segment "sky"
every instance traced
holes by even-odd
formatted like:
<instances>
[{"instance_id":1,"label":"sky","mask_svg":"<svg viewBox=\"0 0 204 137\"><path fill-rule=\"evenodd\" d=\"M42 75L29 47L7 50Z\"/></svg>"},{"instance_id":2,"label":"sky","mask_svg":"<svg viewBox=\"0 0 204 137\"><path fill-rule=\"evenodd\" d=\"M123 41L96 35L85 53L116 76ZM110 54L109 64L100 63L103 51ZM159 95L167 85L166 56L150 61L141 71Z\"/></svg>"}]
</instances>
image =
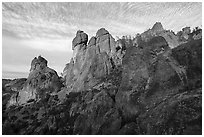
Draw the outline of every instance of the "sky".
<instances>
[{"instance_id":1,"label":"sky","mask_svg":"<svg viewBox=\"0 0 204 137\"><path fill-rule=\"evenodd\" d=\"M155 22L161 22L165 29L177 32L187 25L194 29L197 26L202 27L202 3L169 3L165 2L161 3L152 3L136 2L128 3L124 2L104 3L99 2L95 3L94 2L84 3L86 2L78 3L73 3L69 2L63 3L62 2L56 3L47 2L41 3L19 3L11 2L13 3L4 2L2 5L2 78L17 78L28 77L29 72L32 59L37 56L41 55L48 60L48 66L56 70L60 76L65 66L69 61L72 56L72 41L76 34L77 30L82 30L89 35L89 39L96 34L97 30L103 27L106 28L116 39L116 36L122 37L124 35L131 35L133 36L138 33L141 33L152 27Z\"/></svg>"}]
</instances>

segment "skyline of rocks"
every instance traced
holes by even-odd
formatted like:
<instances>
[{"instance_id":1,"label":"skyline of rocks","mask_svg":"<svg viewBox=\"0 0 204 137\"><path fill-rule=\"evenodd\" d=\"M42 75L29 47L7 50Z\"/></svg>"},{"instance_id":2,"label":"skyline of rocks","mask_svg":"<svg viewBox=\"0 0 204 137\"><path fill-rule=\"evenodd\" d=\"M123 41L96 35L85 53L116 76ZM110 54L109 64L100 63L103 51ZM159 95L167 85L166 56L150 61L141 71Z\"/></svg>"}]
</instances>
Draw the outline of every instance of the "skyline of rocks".
<instances>
[{"instance_id":1,"label":"skyline of rocks","mask_svg":"<svg viewBox=\"0 0 204 137\"><path fill-rule=\"evenodd\" d=\"M81 30L77 31L72 43L73 53L71 60L64 68L62 77L58 76L57 72L53 69L49 67L49 61L40 55L38 57L34 57L30 64L29 76L23 79L7 80L3 79L2 87L3 101L2 107L3 123L3 134L49 134L53 135L60 134L65 134L70 135L81 134L96 135L101 134L124 135L129 134L133 135L156 134L202 134L202 128L202 70L202 29L197 28L191 32L188 27L184 28L178 35L168 30L164 30L161 23L156 22L152 28L133 38L125 36L120 39L115 40L106 28L99 28L95 35L88 40L88 35ZM177 37L178 46L171 47L173 43L171 35Z\"/></svg>"},{"instance_id":2,"label":"skyline of rocks","mask_svg":"<svg viewBox=\"0 0 204 137\"><path fill-rule=\"evenodd\" d=\"M135 46L138 45L138 41L141 39L137 36L139 35L143 41L147 41L153 37L156 36L160 36L164 37L168 44L170 48L174 48L183 43L186 43L190 37L193 37L193 39L200 39L202 34L200 31L198 34L194 34L193 36L190 36L190 34L195 28L192 30L193 29L189 27L185 27L181 29L182 30L176 33L170 30L165 30L161 22L155 22L157 23L153 24L152 28L149 29L140 34L138 33L133 37L126 35L128 36L122 36L121 38L117 37L118 38L114 40L116 43L122 39L124 38L129 39L131 39L135 45ZM75 37L72 42L72 49L73 51L70 59L75 55L78 49L74 49L74 47L78 44L84 43L86 46L87 42L90 46L95 44L96 42L96 38L100 36L102 34L97 34L97 32L108 33L109 33L108 31L103 28L100 28L103 30L99 31L100 29L96 32L96 36L94 37L93 35L92 37L88 39L88 33L87 35L84 31L80 30L77 31L76 34L79 37ZM64 70L62 69L63 70L58 70L58 75L63 76ZM196 28L199 29L201 28ZM80 43L77 43L78 42ZM28 71L27 72L28 74Z\"/></svg>"},{"instance_id":3,"label":"skyline of rocks","mask_svg":"<svg viewBox=\"0 0 204 137\"><path fill-rule=\"evenodd\" d=\"M202 11L202 2L196 2L112 2L108 3L102 2L65 2L47 3L31 2L27 3L21 2L17 3L3 2L2 7L2 103L2 135L9 135L202 135Z\"/></svg>"},{"instance_id":4,"label":"skyline of rocks","mask_svg":"<svg viewBox=\"0 0 204 137\"><path fill-rule=\"evenodd\" d=\"M168 29L172 30L176 33L186 26L191 28L202 27L202 6L201 2L156 2L158 3L150 2L121 2L123 3L115 2L106 3L104 2L94 3L96 2L76 3L68 2L52 3L28 2L30 3L17 2L19 3L11 2L2 2L2 63L3 78L10 78L27 77L30 62L34 56L42 55L44 57L49 61L49 65L60 75L64 67L65 62L69 62L72 55L72 41L77 31L81 30L88 34L90 39L95 34L99 28L106 28L116 40L116 36L120 37L128 35L134 36L138 33L141 33L147 30L153 26L155 22L161 22L164 29ZM172 44L176 41L170 39L167 35L169 33L164 33ZM26 58L21 58L22 53Z\"/></svg>"}]
</instances>

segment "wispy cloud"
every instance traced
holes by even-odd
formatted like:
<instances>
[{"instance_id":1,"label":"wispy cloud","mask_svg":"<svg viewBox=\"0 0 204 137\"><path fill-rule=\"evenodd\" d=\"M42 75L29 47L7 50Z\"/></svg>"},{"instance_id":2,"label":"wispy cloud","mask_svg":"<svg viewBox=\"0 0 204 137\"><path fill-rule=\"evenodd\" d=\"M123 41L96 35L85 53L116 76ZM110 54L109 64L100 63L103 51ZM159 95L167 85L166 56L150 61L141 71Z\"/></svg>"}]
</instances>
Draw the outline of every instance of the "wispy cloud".
<instances>
[{"instance_id":1,"label":"wispy cloud","mask_svg":"<svg viewBox=\"0 0 204 137\"><path fill-rule=\"evenodd\" d=\"M161 21L163 25L173 29L177 31L181 29L180 26L186 25L190 26L201 25L202 23L201 15L202 3L3 3L3 30L11 31L21 37L28 38L38 37L53 38L70 37L74 37L76 30L83 28L88 27L87 31L89 31L88 29L92 27L100 27L100 26L117 28L115 27L120 26L125 26L129 29L122 29L113 33L121 35L121 31L124 32L129 32L130 28L142 32L144 28L150 27L157 21ZM111 23L114 22L115 24Z\"/></svg>"}]
</instances>

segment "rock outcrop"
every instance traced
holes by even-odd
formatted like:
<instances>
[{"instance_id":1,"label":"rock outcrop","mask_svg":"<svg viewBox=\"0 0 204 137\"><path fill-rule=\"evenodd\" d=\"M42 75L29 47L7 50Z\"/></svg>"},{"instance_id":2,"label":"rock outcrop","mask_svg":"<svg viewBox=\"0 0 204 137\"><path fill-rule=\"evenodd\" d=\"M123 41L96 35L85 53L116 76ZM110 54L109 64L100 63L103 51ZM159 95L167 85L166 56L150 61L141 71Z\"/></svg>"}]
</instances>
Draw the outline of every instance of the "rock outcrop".
<instances>
[{"instance_id":1,"label":"rock outcrop","mask_svg":"<svg viewBox=\"0 0 204 137\"><path fill-rule=\"evenodd\" d=\"M29 77L24 81L20 90L14 97L14 102L16 105L3 109L3 134L57 134L102 135L106 134L110 135L133 134L137 135L150 134L202 134L202 39L196 40L192 39L192 35L197 35L196 32L190 33L190 37L187 42L172 49L170 43L165 36L169 33L163 29L161 23L156 23L149 31L133 39L125 37L116 41L106 29L102 28L97 31L96 36L92 36L88 43L88 35L82 31L78 31L72 44L74 55L63 71L64 83L65 84L62 88L60 79L55 71L47 67L47 61L40 56L32 61ZM4 81L4 85L6 85L11 81ZM5 101L7 97L5 94Z\"/></svg>"},{"instance_id":2,"label":"rock outcrop","mask_svg":"<svg viewBox=\"0 0 204 137\"><path fill-rule=\"evenodd\" d=\"M180 43L184 43L188 41L190 37L191 30L190 27L184 27L186 28L182 28L182 30L177 33L177 36Z\"/></svg>"},{"instance_id":3,"label":"rock outcrop","mask_svg":"<svg viewBox=\"0 0 204 137\"><path fill-rule=\"evenodd\" d=\"M113 57L115 54L116 50L115 41L114 39L108 31L103 28L102 28L97 31L96 36L91 38L88 43L88 45L86 45L87 40L81 41L82 33L87 39L88 35L81 31L80 30L81 34L77 32L76 36L73 41L74 53L73 57L70 62L69 65L65 71L67 72L66 77L66 85L69 93L70 92L77 92L91 88L100 82L105 76L110 74L110 72L113 68L115 65L113 61Z\"/></svg>"},{"instance_id":4,"label":"rock outcrop","mask_svg":"<svg viewBox=\"0 0 204 137\"><path fill-rule=\"evenodd\" d=\"M165 30L160 22L156 22L151 29L148 30L141 34L141 36L142 40L146 42L150 40L152 38L156 36L160 36L164 37L168 44L170 48L172 48L176 47L180 44L178 40L178 38L173 32L169 30Z\"/></svg>"},{"instance_id":5,"label":"rock outcrop","mask_svg":"<svg viewBox=\"0 0 204 137\"><path fill-rule=\"evenodd\" d=\"M177 111L172 111L171 109L176 107L180 102L184 102L195 99L190 93L186 93L183 87L187 86L190 80L190 76L187 69L191 66L190 64L180 63L181 59L178 60L179 57L184 58L182 54L177 54L180 47L174 51L174 55L171 54L171 49L168 48L164 38L159 37L155 37L146 44L150 46L144 46L142 49L138 47L132 47L127 49L123 62L122 78L121 82L120 87L116 95L116 103L120 111L122 111L123 118L129 121L132 119L138 119L142 128L144 125L145 132L151 134L169 134L182 132L181 127L175 127L172 132L165 129L160 129L157 127L163 127L162 125L167 126L168 122L166 121ZM192 59L198 57L201 59L199 51L199 47L194 47L196 55L196 57L187 56ZM198 89L195 94L201 99L201 89ZM188 47L184 47L183 52L188 53ZM180 122L184 124L186 118L182 117ZM193 64L194 67L199 68L199 64ZM158 117L166 117L160 121ZM171 99L175 104L170 105ZM197 111L196 112L200 118L201 114ZM188 121L198 119L194 117ZM201 77L201 74L200 68L198 72ZM175 60L174 56L179 56ZM176 97L181 96L181 100ZM192 104L193 109L197 109ZM158 111L158 110L166 109L163 111ZM199 85L195 89L201 86ZM197 106L201 107L200 104ZM189 70L193 70L192 68Z\"/></svg>"},{"instance_id":6,"label":"rock outcrop","mask_svg":"<svg viewBox=\"0 0 204 137\"><path fill-rule=\"evenodd\" d=\"M19 104L17 105L25 104L27 101L32 100L38 100L42 96L47 93L49 93L58 92L60 89L62 85L60 79L57 74L55 70L52 69L47 66L47 60L40 56L37 57L39 58L35 57L33 60L32 59L30 72L28 77L24 84L23 88L11 97L10 101L8 105Z\"/></svg>"},{"instance_id":7,"label":"rock outcrop","mask_svg":"<svg viewBox=\"0 0 204 137\"><path fill-rule=\"evenodd\" d=\"M156 92L163 92L163 95L165 95L165 90L176 87L180 83L186 83L185 71L170 54L170 50L167 43L164 38L159 36L152 39L145 45L142 48L138 47L132 47L127 49L125 56L123 60L123 70L121 84L118 92L116 96L116 100L118 103L120 108L124 113L128 117L132 115L136 116L144 111L150 99L145 100L144 96L146 97L150 96ZM137 99L134 98L135 95L139 95ZM142 105L145 108L141 108Z\"/></svg>"},{"instance_id":8,"label":"rock outcrop","mask_svg":"<svg viewBox=\"0 0 204 137\"><path fill-rule=\"evenodd\" d=\"M164 29L161 23L162 22L156 22L153 26L151 30L154 32L164 31Z\"/></svg>"},{"instance_id":9,"label":"rock outcrop","mask_svg":"<svg viewBox=\"0 0 204 137\"><path fill-rule=\"evenodd\" d=\"M73 39L72 44L72 50L74 50L74 49L77 45L82 44L86 45L88 41L88 35L82 31L80 29L78 32L77 30L76 37Z\"/></svg>"}]
</instances>

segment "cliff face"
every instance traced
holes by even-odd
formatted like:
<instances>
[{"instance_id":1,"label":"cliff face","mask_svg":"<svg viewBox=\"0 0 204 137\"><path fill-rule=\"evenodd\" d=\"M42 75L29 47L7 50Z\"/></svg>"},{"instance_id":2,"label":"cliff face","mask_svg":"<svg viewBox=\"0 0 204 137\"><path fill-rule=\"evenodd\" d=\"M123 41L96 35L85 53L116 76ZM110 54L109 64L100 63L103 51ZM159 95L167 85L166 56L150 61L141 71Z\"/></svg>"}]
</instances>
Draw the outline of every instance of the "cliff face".
<instances>
[{"instance_id":1,"label":"cliff face","mask_svg":"<svg viewBox=\"0 0 204 137\"><path fill-rule=\"evenodd\" d=\"M81 31L80 35L77 31L76 36L73 41L73 57L70 62L69 65L64 71L66 71L66 84L68 91L66 92L78 92L80 91L89 89L101 82L104 76L109 75L111 71L115 66L114 60L115 61L117 60L113 57L115 57L116 49L115 41L114 39L108 31L103 28L102 28L97 31L96 36L91 38L88 43L88 45L86 45L87 41L82 41L81 37L83 37L81 35L88 37L88 35Z\"/></svg>"},{"instance_id":2,"label":"cliff face","mask_svg":"<svg viewBox=\"0 0 204 137\"><path fill-rule=\"evenodd\" d=\"M110 134L118 135L125 134L202 134L202 83L202 40L189 39L186 43L171 49L169 42L165 37L159 34L167 33L160 23L156 23L150 31L141 34L141 39L136 42L126 38L115 41L111 35L106 29L102 28L97 31L95 36L88 41L88 35L82 31L77 31L76 35L72 42L73 56L71 60L66 66L63 73L65 81L63 88L60 79L55 71L47 67L47 62L43 57L34 58L31 64L30 74L18 94L16 103L20 106L7 107L3 115L3 134Z\"/></svg>"}]
</instances>

